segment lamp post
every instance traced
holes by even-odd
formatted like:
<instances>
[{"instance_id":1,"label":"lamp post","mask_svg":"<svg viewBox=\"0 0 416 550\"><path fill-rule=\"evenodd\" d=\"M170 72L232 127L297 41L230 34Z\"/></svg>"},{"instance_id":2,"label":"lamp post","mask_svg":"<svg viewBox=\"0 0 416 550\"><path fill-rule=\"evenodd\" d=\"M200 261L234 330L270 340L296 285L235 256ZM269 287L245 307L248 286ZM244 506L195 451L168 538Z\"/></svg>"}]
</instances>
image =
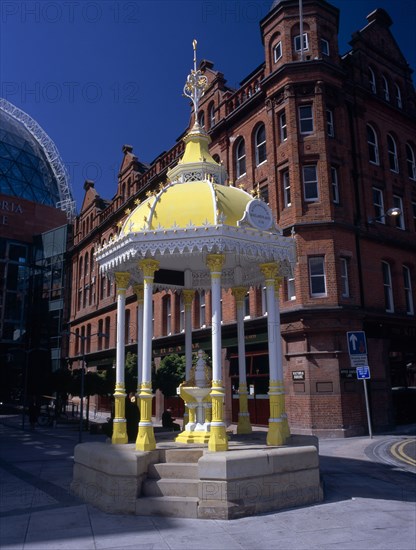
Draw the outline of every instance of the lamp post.
<instances>
[{"instance_id":1,"label":"lamp post","mask_svg":"<svg viewBox=\"0 0 416 550\"><path fill-rule=\"evenodd\" d=\"M383 218L383 223L386 216L396 218L402 214L402 212L400 208L394 207L392 207L378 216L368 218L367 223L370 224L374 223L376 221L381 221Z\"/></svg>"},{"instance_id":2,"label":"lamp post","mask_svg":"<svg viewBox=\"0 0 416 550\"><path fill-rule=\"evenodd\" d=\"M84 409L83 405L84 399L85 377L85 342L93 336L107 337L109 335L102 333L98 333L83 335L73 331L67 331L63 334L72 335L81 340L81 347L82 345L81 353L82 357L81 376L80 401L80 414L79 437L79 443L82 443L83 419Z\"/></svg>"},{"instance_id":3,"label":"lamp post","mask_svg":"<svg viewBox=\"0 0 416 550\"><path fill-rule=\"evenodd\" d=\"M38 347L25 350L27 349L19 348L15 348L9 349L10 353L16 352L20 352L25 354L24 376L23 387L23 399L22 422L22 431L25 427L25 413L27 398L28 374L28 368L29 356L32 352L36 351L43 352L43 351L48 352L46 348Z\"/></svg>"}]
</instances>

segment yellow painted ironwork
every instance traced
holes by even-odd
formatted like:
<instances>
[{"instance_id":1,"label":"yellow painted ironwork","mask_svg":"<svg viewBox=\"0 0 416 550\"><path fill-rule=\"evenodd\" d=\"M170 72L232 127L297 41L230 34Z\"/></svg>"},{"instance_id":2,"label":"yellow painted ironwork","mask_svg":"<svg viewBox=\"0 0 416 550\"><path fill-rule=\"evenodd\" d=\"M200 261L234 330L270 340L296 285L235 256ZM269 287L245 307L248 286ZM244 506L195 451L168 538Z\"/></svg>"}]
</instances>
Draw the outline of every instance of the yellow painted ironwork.
<instances>
[{"instance_id":1,"label":"yellow painted ironwork","mask_svg":"<svg viewBox=\"0 0 416 550\"><path fill-rule=\"evenodd\" d=\"M128 440L126 425L125 412L125 400L126 396L125 389L124 385L120 384L116 384L114 396L115 402L115 414L113 424L112 444L126 444Z\"/></svg>"},{"instance_id":2,"label":"yellow painted ironwork","mask_svg":"<svg viewBox=\"0 0 416 550\"><path fill-rule=\"evenodd\" d=\"M140 409L141 415L136 443L136 450L145 451L150 451L156 449L156 444L152 422L152 395L151 384L146 382L141 384L141 390L139 395L140 401Z\"/></svg>"}]
</instances>

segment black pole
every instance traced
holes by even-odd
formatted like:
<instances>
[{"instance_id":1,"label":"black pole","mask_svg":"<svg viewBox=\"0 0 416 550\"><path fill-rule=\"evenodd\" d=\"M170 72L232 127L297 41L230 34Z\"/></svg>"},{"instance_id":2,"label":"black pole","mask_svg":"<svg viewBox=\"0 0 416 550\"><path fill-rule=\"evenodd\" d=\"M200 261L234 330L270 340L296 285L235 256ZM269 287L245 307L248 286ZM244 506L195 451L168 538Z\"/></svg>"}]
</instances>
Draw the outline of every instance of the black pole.
<instances>
[{"instance_id":1,"label":"black pole","mask_svg":"<svg viewBox=\"0 0 416 550\"><path fill-rule=\"evenodd\" d=\"M79 443L82 443L83 419L83 410L84 388L84 382L85 370L84 372L85 364L85 338L81 337L82 345L82 355L81 376L81 380L80 403L80 416L79 439Z\"/></svg>"},{"instance_id":2,"label":"black pole","mask_svg":"<svg viewBox=\"0 0 416 550\"><path fill-rule=\"evenodd\" d=\"M23 401L22 422L22 430L26 429L25 428L25 420L27 401L28 376L28 358L29 352L25 350L25 359L24 378L23 397Z\"/></svg>"}]
</instances>

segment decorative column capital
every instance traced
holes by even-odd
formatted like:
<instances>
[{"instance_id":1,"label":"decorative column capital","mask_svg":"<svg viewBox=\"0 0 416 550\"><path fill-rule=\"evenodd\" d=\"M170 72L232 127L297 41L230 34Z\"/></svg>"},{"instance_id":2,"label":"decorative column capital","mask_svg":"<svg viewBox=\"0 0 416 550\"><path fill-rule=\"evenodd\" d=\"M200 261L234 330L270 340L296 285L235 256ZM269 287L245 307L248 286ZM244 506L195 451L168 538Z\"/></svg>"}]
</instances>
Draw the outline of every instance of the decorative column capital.
<instances>
[{"instance_id":1,"label":"decorative column capital","mask_svg":"<svg viewBox=\"0 0 416 550\"><path fill-rule=\"evenodd\" d=\"M266 284L269 284L274 283L276 277L278 272L278 266L276 263L270 262L272 263L268 263L260 264L259 267L261 271L265 278Z\"/></svg>"},{"instance_id":2,"label":"decorative column capital","mask_svg":"<svg viewBox=\"0 0 416 550\"><path fill-rule=\"evenodd\" d=\"M182 291L183 300L185 308L191 307L195 295L195 291L194 290L186 289Z\"/></svg>"},{"instance_id":3,"label":"decorative column capital","mask_svg":"<svg viewBox=\"0 0 416 550\"><path fill-rule=\"evenodd\" d=\"M117 289L118 293L125 292L128 286L130 278L130 274L126 272L116 272L115 275Z\"/></svg>"},{"instance_id":4,"label":"decorative column capital","mask_svg":"<svg viewBox=\"0 0 416 550\"><path fill-rule=\"evenodd\" d=\"M225 261L225 254L208 254L206 260L206 264L209 269L210 269L211 273L212 276L221 277L222 267Z\"/></svg>"},{"instance_id":5,"label":"decorative column capital","mask_svg":"<svg viewBox=\"0 0 416 550\"><path fill-rule=\"evenodd\" d=\"M142 284L137 284L133 285L133 290L137 297L137 301L139 302L143 302L144 298L144 285Z\"/></svg>"},{"instance_id":6,"label":"decorative column capital","mask_svg":"<svg viewBox=\"0 0 416 550\"><path fill-rule=\"evenodd\" d=\"M244 300L246 296L248 291L247 288L243 287L236 287L232 288L232 294L234 297L237 304L240 303L244 302Z\"/></svg>"},{"instance_id":7,"label":"decorative column capital","mask_svg":"<svg viewBox=\"0 0 416 550\"><path fill-rule=\"evenodd\" d=\"M159 269L159 265L160 265L159 261L151 259L144 259L139 261L139 267L142 271L145 279L153 279L154 277L154 273Z\"/></svg>"}]
</instances>

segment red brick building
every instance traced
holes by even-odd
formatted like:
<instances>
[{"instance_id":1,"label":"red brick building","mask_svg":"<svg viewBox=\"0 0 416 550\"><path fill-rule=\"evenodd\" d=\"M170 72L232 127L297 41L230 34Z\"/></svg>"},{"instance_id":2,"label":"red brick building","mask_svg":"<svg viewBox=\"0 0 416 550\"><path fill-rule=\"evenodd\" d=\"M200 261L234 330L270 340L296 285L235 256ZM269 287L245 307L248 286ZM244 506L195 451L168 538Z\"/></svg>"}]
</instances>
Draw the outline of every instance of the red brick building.
<instances>
[{"instance_id":1,"label":"red brick building","mask_svg":"<svg viewBox=\"0 0 416 550\"><path fill-rule=\"evenodd\" d=\"M371 416L376 430L410 418L394 406L395 388L416 386L415 316L416 234L416 98L411 76L412 72L390 32L391 19L382 8L370 13L366 27L352 35L351 50L341 58L338 51L338 9L323 0L303 0L303 21L300 25L298 0L276 1L268 15L260 23L265 56L263 64L249 74L237 90L229 88L223 75L208 60L200 63L210 85L201 101L199 123L210 131L212 156L223 163L233 184L260 193L272 209L282 231L296 239L298 259L293 279L286 280L280 297L287 407L290 426L293 432L343 436L363 433L367 430L362 382L355 379L349 360L346 332L360 330L366 331L371 378L369 385ZM74 231L70 328L81 336L70 343L70 359L75 365L80 359L80 342L85 341L88 367L111 368L115 357L116 311L114 282L100 276L94 261L94 251L118 232L118 225L143 197L164 182L167 170L177 163L185 147L181 140L147 166L138 160L130 146L124 146L116 196L110 202L101 198L91 181L85 184L86 195ZM246 323L247 378L253 394L249 403L252 423L266 424L268 415L267 396L268 369L266 321L261 289L251 289L246 300ZM183 352L183 303L180 295L158 293L154 298L154 362L168 353ZM238 399L233 399L233 388L238 387L236 315L233 297L223 295L223 354L227 385L227 417L236 421ZM208 293L197 296L193 306L194 346L210 351L210 301ZM127 294L126 350L137 351L136 296Z\"/></svg>"}]
</instances>

